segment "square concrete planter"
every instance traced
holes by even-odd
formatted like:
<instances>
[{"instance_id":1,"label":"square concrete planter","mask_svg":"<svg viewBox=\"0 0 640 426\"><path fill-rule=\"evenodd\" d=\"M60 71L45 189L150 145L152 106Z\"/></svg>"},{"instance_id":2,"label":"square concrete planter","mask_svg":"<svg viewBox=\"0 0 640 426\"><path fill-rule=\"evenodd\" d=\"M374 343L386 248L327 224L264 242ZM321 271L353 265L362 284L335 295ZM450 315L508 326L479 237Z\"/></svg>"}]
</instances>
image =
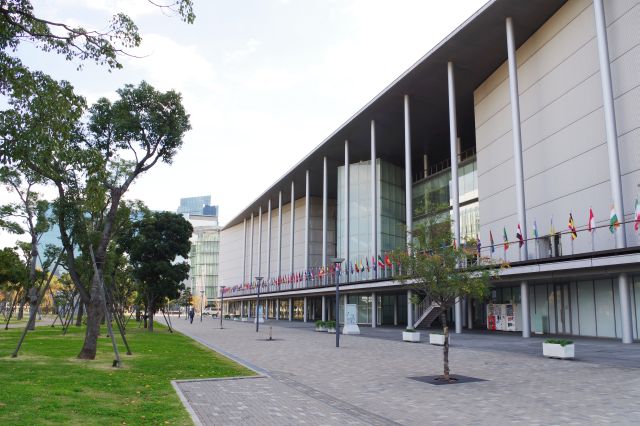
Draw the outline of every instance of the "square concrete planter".
<instances>
[{"instance_id":1,"label":"square concrete planter","mask_svg":"<svg viewBox=\"0 0 640 426\"><path fill-rule=\"evenodd\" d=\"M575 344L566 344L563 346L557 343L549 343L543 342L543 354L545 357L563 359L574 359L575 355Z\"/></svg>"},{"instance_id":2,"label":"square concrete planter","mask_svg":"<svg viewBox=\"0 0 640 426\"><path fill-rule=\"evenodd\" d=\"M248 318L246 317L242 317L241 320L243 322L247 322L248 320Z\"/></svg>"},{"instance_id":3,"label":"square concrete planter","mask_svg":"<svg viewBox=\"0 0 640 426\"><path fill-rule=\"evenodd\" d=\"M331 333L335 334L336 332L336 328L327 328L327 332L330 333Z\"/></svg>"},{"instance_id":4,"label":"square concrete planter","mask_svg":"<svg viewBox=\"0 0 640 426\"><path fill-rule=\"evenodd\" d=\"M412 342L420 342L421 337L421 333L417 331L403 331L402 333L403 341Z\"/></svg>"},{"instance_id":5,"label":"square concrete planter","mask_svg":"<svg viewBox=\"0 0 640 426\"><path fill-rule=\"evenodd\" d=\"M315 329L316 332L327 332L327 328L323 326L322 327L316 326Z\"/></svg>"},{"instance_id":6,"label":"square concrete planter","mask_svg":"<svg viewBox=\"0 0 640 426\"><path fill-rule=\"evenodd\" d=\"M445 342L445 336L442 334L430 333L429 336L429 343L433 345L436 345L443 346ZM449 339L449 344L450 342L450 337Z\"/></svg>"}]
</instances>

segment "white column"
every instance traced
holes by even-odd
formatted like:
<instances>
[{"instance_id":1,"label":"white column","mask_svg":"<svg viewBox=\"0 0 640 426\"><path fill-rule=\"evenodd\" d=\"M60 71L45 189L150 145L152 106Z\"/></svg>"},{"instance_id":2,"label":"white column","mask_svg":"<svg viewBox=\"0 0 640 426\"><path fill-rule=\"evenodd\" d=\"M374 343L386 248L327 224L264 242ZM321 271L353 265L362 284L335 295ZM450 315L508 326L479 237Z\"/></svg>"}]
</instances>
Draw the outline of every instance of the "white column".
<instances>
[{"instance_id":1,"label":"white column","mask_svg":"<svg viewBox=\"0 0 640 426\"><path fill-rule=\"evenodd\" d=\"M377 255L377 193L376 188L377 184L376 173L376 144L375 121L371 119L371 198L371 245L373 260L372 268L374 268ZM373 272L374 278L377 278L377 272Z\"/></svg>"},{"instance_id":2,"label":"white column","mask_svg":"<svg viewBox=\"0 0 640 426\"><path fill-rule=\"evenodd\" d=\"M409 95L404 95L404 122L405 144L405 193L406 215L407 241L407 246L410 247L412 240L412 178L411 155L410 111L410 102Z\"/></svg>"},{"instance_id":3,"label":"white column","mask_svg":"<svg viewBox=\"0 0 640 426\"><path fill-rule=\"evenodd\" d=\"M459 197L458 164L458 155L457 114L455 92L454 67L452 62L448 62L447 66L448 72L448 88L449 110L450 144L451 178L451 192L450 196L452 203L453 217L454 239L456 247L460 247L460 220ZM455 333L461 333L463 326L461 301L460 298L456 298L454 306L455 320Z\"/></svg>"},{"instance_id":4,"label":"white column","mask_svg":"<svg viewBox=\"0 0 640 426\"><path fill-rule=\"evenodd\" d=\"M619 221L624 222L624 207L619 158L618 145L618 136L616 124L614 101L608 47L607 33L603 0L593 0L594 7L597 39L599 63L600 68L606 136L607 140L609 169L611 190L615 210L621 220ZM625 248L627 244L626 240L625 225L622 223L618 229L615 234L616 242L616 248Z\"/></svg>"},{"instance_id":5,"label":"white column","mask_svg":"<svg viewBox=\"0 0 640 426\"><path fill-rule=\"evenodd\" d=\"M529 338L531 329L530 320L529 297L529 286L527 281L521 281L521 299L522 321L522 338Z\"/></svg>"},{"instance_id":6,"label":"white column","mask_svg":"<svg viewBox=\"0 0 640 426\"><path fill-rule=\"evenodd\" d=\"M295 185L293 180L291 183L291 200L290 207L291 205L290 219L291 217L290 229L291 233L290 238L290 274L294 274L294 245L295 237L294 239L295 233Z\"/></svg>"},{"instance_id":7,"label":"white column","mask_svg":"<svg viewBox=\"0 0 640 426\"><path fill-rule=\"evenodd\" d=\"M372 322L371 327L376 329L377 325L377 297L375 292L373 292L372 295L372 313L371 318Z\"/></svg>"},{"instance_id":8,"label":"white column","mask_svg":"<svg viewBox=\"0 0 640 426\"><path fill-rule=\"evenodd\" d=\"M327 159L326 155L323 159L323 196L322 219L322 266L326 268L328 264L327 249L328 239L328 228L327 230L328 222L328 182ZM326 278L329 274L325 274L325 276L323 279L326 283ZM324 302L324 295L323 297L323 304ZM324 306L323 311L324 313Z\"/></svg>"},{"instance_id":9,"label":"white column","mask_svg":"<svg viewBox=\"0 0 640 426\"><path fill-rule=\"evenodd\" d=\"M277 273L278 277L282 277L282 191L279 191L278 204L278 243L277 266Z\"/></svg>"},{"instance_id":10,"label":"white column","mask_svg":"<svg viewBox=\"0 0 640 426\"><path fill-rule=\"evenodd\" d=\"M290 296L288 302L289 302L288 317L288 321L292 321L292 312L293 306L292 299Z\"/></svg>"},{"instance_id":11,"label":"white column","mask_svg":"<svg viewBox=\"0 0 640 426\"><path fill-rule=\"evenodd\" d=\"M254 249L253 251L254 243L254 217L253 213L251 213L250 224L250 252L249 283L253 285L253 269Z\"/></svg>"},{"instance_id":12,"label":"white column","mask_svg":"<svg viewBox=\"0 0 640 426\"><path fill-rule=\"evenodd\" d=\"M522 149L519 96L515 41L512 18L508 17L506 21L507 44L508 50L509 78L512 124L515 176L515 180L517 203L518 220L525 240L521 252L522 260L528 260L528 247L526 239L528 235L527 228L525 204L524 181Z\"/></svg>"},{"instance_id":13,"label":"white column","mask_svg":"<svg viewBox=\"0 0 640 426\"><path fill-rule=\"evenodd\" d=\"M246 273L246 259L247 237L247 221L245 217L243 220L243 269L242 284L246 283L247 276Z\"/></svg>"},{"instance_id":14,"label":"white column","mask_svg":"<svg viewBox=\"0 0 640 426\"><path fill-rule=\"evenodd\" d=\"M344 256L345 260L344 267L345 274L344 275L346 282L350 282L350 274L349 261L350 263L349 248L350 222L349 214L350 210L349 206L350 200L350 184L349 141L345 139L345 155L344 178L345 191L344 198L345 202L344 209L345 220L344 233L345 231L344 240Z\"/></svg>"},{"instance_id":15,"label":"white column","mask_svg":"<svg viewBox=\"0 0 640 426\"><path fill-rule=\"evenodd\" d=\"M615 211L619 216L622 225L615 231L616 248L623 248L627 246L624 218L624 202L622 188L618 147L618 134L616 124L614 100L611 75L604 5L602 0L593 0L594 8L602 91L608 154L609 169L611 189ZM633 343L632 324L632 317L628 275L623 273L618 276L619 285L622 338L623 343Z\"/></svg>"},{"instance_id":16,"label":"white column","mask_svg":"<svg viewBox=\"0 0 640 426\"><path fill-rule=\"evenodd\" d=\"M394 326L397 326L398 324L398 297L396 294L394 297L393 316L394 314Z\"/></svg>"},{"instance_id":17,"label":"white column","mask_svg":"<svg viewBox=\"0 0 640 426\"><path fill-rule=\"evenodd\" d=\"M276 299L276 308L275 312L276 316L275 315L276 320L279 320L280 303L279 299Z\"/></svg>"},{"instance_id":18,"label":"white column","mask_svg":"<svg viewBox=\"0 0 640 426\"><path fill-rule=\"evenodd\" d=\"M272 225L271 198L268 201L268 215L267 224L268 228L267 233L267 271L266 276L268 281L271 277L271 243L272 233L271 231Z\"/></svg>"},{"instance_id":19,"label":"white column","mask_svg":"<svg viewBox=\"0 0 640 426\"><path fill-rule=\"evenodd\" d=\"M257 276L262 276L261 264L262 254L262 206L259 207L258 222L258 257L258 261Z\"/></svg>"},{"instance_id":20,"label":"white column","mask_svg":"<svg viewBox=\"0 0 640 426\"><path fill-rule=\"evenodd\" d=\"M310 211L310 177L309 170L306 170L305 179L305 214L304 243L304 282L305 286L308 284L307 279L307 275L309 268L309 241Z\"/></svg>"},{"instance_id":21,"label":"white column","mask_svg":"<svg viewBox=\"0 0 640 426\"><path fill-rule=\"evenodd\" d=\"M412 292L411 290L407 290L407 328L413 328L413 305L411 302Z\"/></svg>"},{"instance_id":22,"label":"white column","mask_svg":"<svg viewBox=\"0 0 640 426\"><path fill-rule=\"evenodd\" d=\"M307 298L306 295L303 299L303 322L307 323Z\"/></svg>"},{"instance_id":23,"label":"white column","mask_svg":"<svg viewBox=\"0 0 640 426\"><path fill-rule=\"evenodd\" d=\"M322 315L321 319L322 321L326 321L326 296L323 295L322 298Z\"/></svg>"}]
</instances>

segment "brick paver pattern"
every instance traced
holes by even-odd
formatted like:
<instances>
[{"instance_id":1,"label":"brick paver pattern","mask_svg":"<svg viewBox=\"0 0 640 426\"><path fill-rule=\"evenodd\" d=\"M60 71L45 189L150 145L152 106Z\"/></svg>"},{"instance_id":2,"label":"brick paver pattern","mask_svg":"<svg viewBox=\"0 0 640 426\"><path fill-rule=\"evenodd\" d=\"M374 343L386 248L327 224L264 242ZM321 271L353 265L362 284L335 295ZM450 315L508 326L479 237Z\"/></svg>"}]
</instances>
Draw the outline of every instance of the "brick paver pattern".
<instances>
[{"instance_id":1,"label":"brick paver pattern","mask_svg":"<svg viewBox=\"0 0 640 426\"><path fill-rule=\"evenodd\" d=\"M454 335L450 356L452 372L486 380L481 382L436 386L410 379L416 376L439 374L442 370L442 347L358 336L341 336L341 348L335 348L335 335L315 332L310 328L295 328L272 325L273 341L267 341L269 324L261 325L260 333L256 334L254 324L226 321L221 331L218 320L208 318L202 323L173 320L176 329L219 350L267 371L267 377L178 383L180 388L203 424L299 424L322 425L355 424L527 424L640 424L640 368L609 366L590 362L564 361L519 353L456 348Z\"/></svg>"}]
</instances>

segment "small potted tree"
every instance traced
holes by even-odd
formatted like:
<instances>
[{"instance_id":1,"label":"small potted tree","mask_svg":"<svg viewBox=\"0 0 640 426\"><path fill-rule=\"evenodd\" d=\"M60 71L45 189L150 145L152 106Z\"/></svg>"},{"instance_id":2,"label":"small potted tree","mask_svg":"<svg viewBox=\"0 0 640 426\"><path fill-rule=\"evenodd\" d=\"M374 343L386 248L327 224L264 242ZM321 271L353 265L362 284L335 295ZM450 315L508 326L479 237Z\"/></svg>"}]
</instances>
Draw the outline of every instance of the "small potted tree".
<instances>
[{"instance_id":1,"label":"small potted tree","mask_svg":"<svg viewBox=\"0 0 640 426\"><path fill-rule=\"evenodd\" d=\"M334 321L326 321L325 324L328 333L336 333L336 322Z\"/></svg>"},{"instance_id":2,"label":"small potted tree","mask_svg":"<svg viewBox=\"0 0 640 426\"><path fill-rule=\"evenodd\" d=\"M402 332L403 341L412 342L420 342L421 335L420 332L412 328L407 328Z\"/></svg>"},{"instance_id":3,"label":"small potted tree","mask_svg":"<svg viewBox=\"0 0 640 426\"><path fill-rule=\"evenodd\" d=\"M443 333L441 332L434 332L429 334L429 343L432 345L444 346L445 341L445 337ZM450 344L450 336L448 339Z\"/></svg>"},{"instance_id":4,"label":"small potted tree","mask_svg":"<svg viewBox=\"0 0 640 426\"><path fill-rule=\"evenodd\" d=\"M568 359L573 359L575 356L575 345L573 341L565 339L548 339L543 342L543 356L551 358Z\"/></svg>"},{"instance_id":5,"label":"small potted tree","mask_svg":"<svg viewBox=\"0 0 640 426\"><path fill-rule=\"evenodd\" d=\"M327 328L325 322L326 321L318 320L316 321L315 322L315 331L320 332L326 332L327 330Z\"/></svg>"}]
</instances>

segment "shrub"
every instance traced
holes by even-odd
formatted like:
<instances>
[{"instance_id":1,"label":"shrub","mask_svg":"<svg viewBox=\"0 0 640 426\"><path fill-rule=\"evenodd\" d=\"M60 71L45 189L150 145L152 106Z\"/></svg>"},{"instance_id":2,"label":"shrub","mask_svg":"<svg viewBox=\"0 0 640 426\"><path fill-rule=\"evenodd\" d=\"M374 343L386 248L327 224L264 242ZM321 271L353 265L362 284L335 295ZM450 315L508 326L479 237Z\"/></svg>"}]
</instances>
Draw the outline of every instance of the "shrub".
<instances>
[{"instance_id":1,"label":"shrub","mask_svg":"<svg viewBox=\"0 0 640 426\"><path fill-rule=\"evenodd\" d=\"M325 324L327 328L334 329L336 328L336 322L334 321L326 321Z\"/></svg>"},{"instance_id":2,"label":"shrub","mask_svg":"<svg viewBox=\"0 0 640 426\"><path fill-rule=\"evenodd\" d=\"M573 344L574 343L572 340L564 339L548 339L543 343L552 344L558 344L564 347L564 346Z\"/></svg>"},{"instance_id":3,"label":"shrub","mask_svg":"<svg viewBox=\"0 0 640 426\"><path fill-rule=\"evenodd\" d=\"M326 325L325 322L326 321L318 320L314 322L316 323L315 324L316 328L322 328Z\"/></svg>"},{"instance_id":4,"label":"shrub","mask_svg":"<svg viewBox=\"0 0 640 426\"><path fill-rule=\"evenodd\" d=\"M413 332L417 332L419 331L413 328L408 328L404 330L406 331L404 332L408 332L413 333Z\"/></svg>"}]
</instances>

